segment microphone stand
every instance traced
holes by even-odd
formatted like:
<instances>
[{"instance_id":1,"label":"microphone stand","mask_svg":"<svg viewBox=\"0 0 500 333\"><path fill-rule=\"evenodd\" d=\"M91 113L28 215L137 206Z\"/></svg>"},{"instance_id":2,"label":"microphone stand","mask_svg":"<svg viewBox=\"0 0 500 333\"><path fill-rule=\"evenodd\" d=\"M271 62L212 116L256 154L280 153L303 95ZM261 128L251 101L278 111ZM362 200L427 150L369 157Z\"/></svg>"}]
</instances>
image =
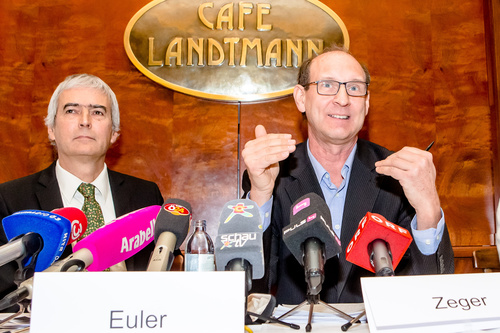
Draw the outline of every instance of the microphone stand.
<instances>
[{"instance_id":1,"label":"microphone stand","mask_svg":"<svg viewBox=\"0 0 500 333\"><path fill-rule=\"evenodd\" d=\"M387 243L384 241L379 239L375 239L370 245L370 261L376 273L376 276L395 276L394 270L392 264L392 254ZM342 326L341 329L345 332L357 321L364 315L366 314L366 310L363 310L358 316ZM434 142L433 141L427 149L428 150L432 146Z\"/></svg>"},{"instance_id":2,"label":"microphone stand","mask_svg":"<svg viewBox=\"0 0 500 333\"><path fill-rule=\"evenodd\" d=\"M18 312L12 314L5 318L1 320L0 321L0 328L10 321L20 316L24 313L25 308L23 304L19 303L18 302L19 308ZM3 329L2 332L4 332Z\"/></svg>"},{"instance_id":3,"label":"microphone stand","mask_svg":"<svg viewBox=\"0 0 500 333\"><path fill-rule=\"evenodd\" d=\"M293 329L298 330L300 329L300 326L292 323L287 323L273 317L274 316L269 317L259 314L248 311L247 312L248 315L256 317L261 320L279 324L284 325Z\"/></svg>"},{"instance_id":4,"label":"microphone stand","mask_svg":"<svg viewBox=\"0 0 500 333\"><path fill-rule=\"evenodd\" d=\"M308 322L306 326L306 332L310 332L312 328L311 322L313 313L314 305L319 304L337 313L348 320L354 319L353 317L321 300L320 299L319 295L322 289L322 284L324 280L324 263L325 259L324 252L324 244L315 237L310 237L303 244L303 258L302 263L305 270L305 279L307 283L308 290L306 296L306 300L279 317L278 318L279 320L288 316L299 309L303 306L309 304L309 311Z\"/></svg>"},{"instance_id":5,"label":"microphone stand","mask_svg":"<svg viewBox=\"0 0 500 333\"><path fill-rule=\"evenodd\" d=\"M354 318L348 314L340 310L321 300L320 299L318 294L312 295L308 292L307 296L305 301L298 305L293 308L276 319L280 320L290 315L294 312L298 310L305 305L309 305L309 309L308 322L306 326L306 332L311 332L312 328L311 322L313 313L314 305L318 304L323 306L337 313L346 319L355 322L359 320L359 318Z\"/></svg>"},{"instance_id":6,"label":"microphone stand","mask_svg":"<svg viewBox=\"0 0 500 333\"><path fill-rule=\"evenodd\" d=\"M252 285L252 265L246 260L242 258L236 258L229 261L225 268L226 271L245 271L245 313L246 317L250 320L249 316L253 316L258 318L258 319L275 323L281 324L296 330L300 329L300 326L292 323L287 323L273 317L269 317L259 314L254 313L247 310L247 298Z\"/></svg>"},{"instance_id":7,"label":"microphone stand","mask_svg":"<svg viewBox=\"0 0 500 333\"><path fill-rule=\"evenodd\" d=\"M359 319L366 314L366 310L363 310L360 314L347 323L341 326L342 331L346 332L354 323L359 322Z\"/></svg>"},{"instance_id":8,"label":"microphone stand","mask_svg":"<svg viewBox=\"0 0 500 333\"><path fill-rule=\"evenodd\" d=\"M320 299L319 293L321 290L321 286L322 280L316 278L321 274L319 271L320 270L311 272L307 277L309 282L308 285L308 290L305 301L298 305L293 308L276 319L280 320L290 315L294 312L298 310L305 305L309 305L309 309L308 322L306 326L306 332L311 332L312 328L312 324L311 326L314 305L318 304L323 306L335 312L349 321L356 322L360 318L354 318L348 314L340 310L321 300ZM316 281L316 286L311 286L311 281Z\"/></svg>"}]
</instances>

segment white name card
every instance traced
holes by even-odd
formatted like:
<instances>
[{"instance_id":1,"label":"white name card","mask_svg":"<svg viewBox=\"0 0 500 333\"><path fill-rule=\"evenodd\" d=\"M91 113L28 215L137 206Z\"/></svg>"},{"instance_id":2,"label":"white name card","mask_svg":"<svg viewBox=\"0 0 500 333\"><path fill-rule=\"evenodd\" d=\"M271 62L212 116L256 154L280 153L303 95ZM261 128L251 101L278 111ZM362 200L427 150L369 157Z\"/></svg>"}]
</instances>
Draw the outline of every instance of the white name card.
<instances>
[{"instance_id":1,"label":"white name card","mask_svg":"<svg viewBox=\"0 0 500 333\"><path fill-rule=\"evenodd\" d=\"M482 329L500 328L500 273L479 273L475 274L437 275L362 278L361 282L368 323L371 333L380 332L447 332L470 332Z\"/></svg>"},{"instance_id":2,"label":"white name card","mask_svg":"<svg viewBox=\"0 0 500 333\"><path fill-rule=\"evenodd\" d=\"M114 332L225 332L230 333L243 331L245 310L244 272L213 272L70 272L36 273L34 279L30 333L60 332Z\"/></svg>"}]
</instances>

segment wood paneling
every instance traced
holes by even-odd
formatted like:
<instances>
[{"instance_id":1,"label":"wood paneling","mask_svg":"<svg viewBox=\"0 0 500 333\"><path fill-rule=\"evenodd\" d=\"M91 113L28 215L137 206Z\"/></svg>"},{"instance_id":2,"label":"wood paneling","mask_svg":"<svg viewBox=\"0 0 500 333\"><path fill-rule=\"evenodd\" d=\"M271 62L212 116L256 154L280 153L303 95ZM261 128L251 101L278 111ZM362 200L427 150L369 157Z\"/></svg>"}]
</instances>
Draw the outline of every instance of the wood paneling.
<instances>
[{"instance_id":1,"label":"wood paneling","mask_svg":"<svg viewBox=\"0 0 500 333\"><path fill-rule=\"evenodd\" d=\"M123 33L129 20L148 0L65 1L9 0L0 2L0 143L0 183L38 171L52 162L53 154L43 122L48 101L57 84L70 74L85 72L97 75L109 84L118 97L122 118L121 136L108 155L107 162L110 168L157 182L164 196L185 199L193 205L194 217L207 219L209 232L215 238L220 209L224 203L237 197L239 176L244 169L243 161L238 169L238 149L254 136L254 125L261 123L271 132L289 132L300 142L306 139L305 125L291 97L260 103L229 104L203 100L174 92L149 80L130 63L123 48ZM432 141L437 141L432 150L437 170L437 186L456 253L457 272L473 271L471 252L461 249L494 244L496 194L498 185L498 92L498 42L498 3L492 0L412 1L341 1L322 1L341 17L349 31L351 51L368 66L372 75L370 90L370 112L361 136L396 151L406 145L424 148ZM240 115L240 139L238 143L238 119Z\"/></svg>"},{"instance_id":2,"label":"wood paneling","mask_svg":"<svg viewBox=\"0 0 500 333\"><path fill-rule=\"evenodd\" d=\"M482 269L486 272L494 272L492 271L500 272L500 262L498 250L495 246L492 247L485 247L474 251L473 253L474 263L474 267Z\"/></svg>"},{"instance_id":3,"label":"wood paneling","mask_svg":"<svg viewBox=\"0 0 500 333\"><path fill-rule=\"evenodd\" d=\"M500 1L496 0L484 0L485 13L486 47L486 52L488 67L488 71L489 101L492 118L492 135L493 141L492 150L493 156L494 194L495 212L498 212L498 206L500 198L500 118ZM497 222L497 233L499 226ZM497 242L500 237L497 235Z\"/></svg>"},{"instance_id":4,"label":"wood paneling","mask_svg":"<svg viewBox=\"0 0 500 333\"><path fill-rule=\"evenodd\" d=\"M207 231L215 241L220 215L224 203L237 198L238 181L237 166L238 107L233 104L225 104L202 100L176 93L174 100L174 121L175 125L172 130L173 139L172 146L163 146L165 153L172 152L172 158L173 166L171 170L172 186L163 193L171 193L171 196L182 198L191 203L193 210L193 220L200 219L207 219Z\"/></svg>"}]
</instances>

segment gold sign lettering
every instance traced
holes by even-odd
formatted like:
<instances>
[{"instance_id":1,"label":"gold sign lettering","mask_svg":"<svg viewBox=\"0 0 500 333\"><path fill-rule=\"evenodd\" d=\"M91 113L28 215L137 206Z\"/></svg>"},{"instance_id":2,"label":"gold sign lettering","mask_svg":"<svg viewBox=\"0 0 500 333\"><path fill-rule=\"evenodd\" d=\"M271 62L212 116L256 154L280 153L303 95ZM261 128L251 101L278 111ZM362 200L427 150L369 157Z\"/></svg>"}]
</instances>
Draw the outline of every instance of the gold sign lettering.
<instances>
[{"instance_id":1,"label":"gold sign lettering","mask_svg":"<svg viewBox=\"0 0 500 333\"><path fill-rule=\"evenodd\" d=\"M165 62L158 60L154 60L154 37L149 37L148 66L174 66L170 61L171 57L175 59L175 65L180 66L184 65L193 66L193 56L195 52L198 59L197 66L204 66L205 63L209 66L218 66L222 64L227 56L220 42L212 38L208 38L207 45L208 55L207 59L203 59L204 49L204 38L195 39L191 38L187 38L187 50L184 55L182 48L184 39L180 37L174 38L169 44L165 57ZM266 58L265 65L263 65L262 40L258 38L251 40L244 38L241 50L240 62L240 66L247 66L247 50L256 48L257 62L254 64L260 67L278 67L282 66L282 47L285 46L286 62L286 67L299 67L302 62L303 56L303 40L294 41L289 39L285 40L275 39L267 46L265 54ZM228 66L235 66L235 46L241 39L233 36L232 38L224 38L223 43L229 45L229 49L227 52ZM318 41L306 40L307 44L306 54L311 57L315 54L319 54L323 49L323 40ZM291 62L294 56L297 60L296 64Z\"/></svg>"},{"instance_id":2,"label":"gold sign lettering","mask_svg":"<svg viewBox=\"0 0 500 333\"><path fill-rule=\"evenodd\" d=\"M239 5L239 10L238 21L239 23L238 28L240 31L244 31L245 29L244 23L245 23L244 15L249 15L252 13L253 5L252 3L247 3L241 2Z\"/></svg>"},{"instance_id":3,"label":"gold sign lettering","mask_svg":"<svg viewBox=\"0 0 500 333\"><path fill-rule=\"evenodd\" d=\"M349 46L349 38L344 24L332 10L317 0L268 0L265 4L250 1L232 2L225 0L216 0L208 2L192 0L154 0L136 13L127 26L124 36L125 49L132 63L144 74L164 86L189 94L205 98L230 101L252 101L283 96L292 93L298 69L304 60L314 56L333 43Z\"/></svg>"},{"instance_id":4,"label":"gold sign lettering","mask_svg":"<svg viewBox=\"0 0 500 333\"><path fill-rule=\"evenodd\" d=\"M209 22L204 15L204 14L203 10L206 8L213 8L213 3L202 3L198 8L198 16L199 18L205 26L212 30L214 29L214 27L213 23Z\"/></svg>"},{"instance_id":5,"label":"gold sign lettering","mask_svg":"<svg viewBox=\"0 0 500 333\"><path fill-rule=\"evenodd\" d=\"M271 14L270 13L271 5L269 4L257 4L257 30L262 31L271 31L273 27L269 24L263 24L263 15Z\"/></svg>"}]
</instances>

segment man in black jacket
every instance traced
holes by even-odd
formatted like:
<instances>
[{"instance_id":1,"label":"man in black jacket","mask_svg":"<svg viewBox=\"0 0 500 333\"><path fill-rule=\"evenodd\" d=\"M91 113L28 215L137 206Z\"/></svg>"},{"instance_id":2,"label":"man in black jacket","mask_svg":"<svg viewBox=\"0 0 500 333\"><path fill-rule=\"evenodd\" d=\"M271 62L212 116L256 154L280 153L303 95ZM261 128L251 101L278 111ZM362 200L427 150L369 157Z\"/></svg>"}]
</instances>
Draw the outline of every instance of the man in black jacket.
<instances>
[{"instance_id":1,"label":"man in black jacket","mask_svg":"<svg viewBox=\"0 0 500 333\"><path fill-rule=\"evenodd\" d=\"M82 208L84 197L77 189L81 183L90 183L96 186L95 197L101 208L105 224L132 211L152 205L163 205L163 199L159 189L155 183L113 171L108 169L105 163L105 157L108 149L119 137L120 118L118 104L115 95L108 85L99 78L89 74L80 74L67 77L56 89L50 101L45 121L48 131L49 139L57 149L58 159L47 168L37 173L18 179L10 181L0 185L0 219L21 210L34 209L48 211L63 207L73 207ZM111 268L111 270L146 270L150 254L155 244L150 245L129 259ZM18 265L11 263L0 268L0 297L16 288L13 282L13 275ZM7 242L3 228L0 228L0 246ZM62 257L71 253L71 247L69 244Z\"/></svg>"},{"instance_id":2,"label":"man in black jacket","mask_svg":"<svg viewBox=\"0 0 500 333\"><path fill-rule=\"evenodd\" d=\"M360 277L374 274L345 260L345 251L357 228L360 220L368 212L380 214L390 221L411 231L414 241L398 266L396 274L429 274L450 273L454 271L453 252L435 184L436 174L431 153L416 148L406 147L395 153L373 143L358 139L358 134L362 127L369 108L369 72L344 48L332 47L313 59L305 61L300 70L298 83L295 87L293 95L299 111L306 115L308 122L308 141L297 145L289 134L268 134L263 126L259 125L255 128L256 139L249 141L242 152L247 169L247 181L243 186L250 199L258 204L264 217L265 236L270 239L266 244L268 290L275 292L278 304L298 304L306 299L307 286L305 281L303 268L292 255L283 241L282 228L290 224L290 208L297 199L306 194L313 192L321 196L329 206L332 216L332 228L341 240L343 253L325 262L325 279L319 299L329 303L362 302Z\"/></svg>"}]
</instances>

